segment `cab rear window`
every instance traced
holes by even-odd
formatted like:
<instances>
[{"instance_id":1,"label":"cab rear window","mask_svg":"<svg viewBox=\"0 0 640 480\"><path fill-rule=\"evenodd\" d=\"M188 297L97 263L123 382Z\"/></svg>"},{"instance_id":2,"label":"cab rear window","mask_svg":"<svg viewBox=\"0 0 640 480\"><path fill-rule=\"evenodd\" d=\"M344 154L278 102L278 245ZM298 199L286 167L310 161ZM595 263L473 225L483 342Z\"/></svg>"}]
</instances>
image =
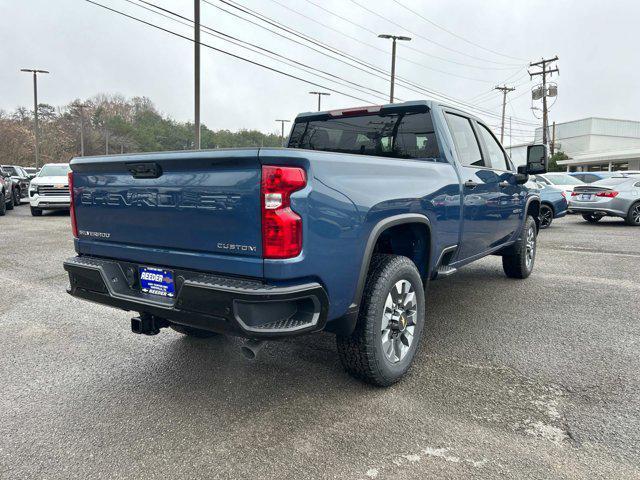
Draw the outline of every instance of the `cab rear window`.
<instances>
[{"instance_id":1,"label":"cab rear window","mask_svg":"<svg viewBox=\"0 0 640 480\"><path fill-rule=\"evenodd\" d=\"M341 117L332 117L307 121L303 119L295 124L289 139L288 147L325 151L406 159L415 159L431 161L442 161L430 112L393 112Z\"/></svg>"}]
</instances>

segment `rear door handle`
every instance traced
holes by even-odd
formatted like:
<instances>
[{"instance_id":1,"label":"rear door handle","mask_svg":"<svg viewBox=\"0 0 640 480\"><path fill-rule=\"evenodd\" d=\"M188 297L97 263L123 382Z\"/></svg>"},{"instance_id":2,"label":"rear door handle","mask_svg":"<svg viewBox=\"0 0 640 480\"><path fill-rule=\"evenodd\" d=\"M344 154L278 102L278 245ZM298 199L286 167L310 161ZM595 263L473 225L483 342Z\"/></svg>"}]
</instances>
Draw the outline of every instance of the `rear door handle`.
<instances>
[{"instance_id":1,"label":"rear door handle","mask_svg":"<svg viewBox=\"0 0 640 480\"><path fill-rule=\"evenodd\" d=\"M506 188L512 185L507 181L503 181L499 183L499 187L502 188Z\"/></svg>"},{"instance_id":2,"label":"rear door handle","mask_svg":"<svg viewBox=\"0 0 640 480\"><path fill-rule=\"evenodd\" d=\"M472 180L468 180L464 183L464 187L466 188L473 189L479 185L479 184L475 182Z\"/></svg>"}]
</instances>

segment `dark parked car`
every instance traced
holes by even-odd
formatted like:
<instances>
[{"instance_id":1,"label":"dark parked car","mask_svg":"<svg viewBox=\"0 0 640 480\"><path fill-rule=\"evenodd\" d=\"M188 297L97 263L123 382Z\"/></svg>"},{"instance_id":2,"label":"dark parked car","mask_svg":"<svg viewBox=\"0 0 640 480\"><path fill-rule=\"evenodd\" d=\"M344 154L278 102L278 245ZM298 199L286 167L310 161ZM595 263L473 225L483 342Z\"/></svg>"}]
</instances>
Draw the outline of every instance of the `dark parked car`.
<instances>
[{"instance_id":1,"label":"dark parked car","mask_svg":"<svg viewBox=\"0 0 640 480\"><path fill-rule=\"evenodd\" d=\"M23 169L28 175L30 179L32 179L36 176L39 171L39 169L37 169L34 167L23 167Z\"/></svg>"},{"instance_id":2,"label":"dark parked car","mask_svg":"<svg viewBox=\"0 0 640 480\"><path fill-rule=\"evenodd\" d=\"M556 187L551 186L541 182L534 182L535 184L534 188L539 188L541 200L540 215L540 229L546 229L551 225L554 219L564 217L568 212L568 200L564 191Z\"/></svg>"},{"instance_id":3,"label":"dark parked car","mask_svg":"<svg viewBox=\"0 0 640 480\"><path fill-rule=\"evenodd\" d=\"M12 187L13 201L16 206L21 205L21 199L28 197L30 178L27 172L21 166L2 165L3 170L9 173L11 177L13 185Z\"/></svg>"},{"instance_id":4,"label":"dark parked car","mask_svg":"<svg viewBox=\"0 0 640 480\"><path fill-rule=\"evenodd\" d=\"M7 210L10 210L14 208L14 203L12 187L12 183L11 176L0 166L0 216L4 216Z\"/></svg>"}]
</instances>

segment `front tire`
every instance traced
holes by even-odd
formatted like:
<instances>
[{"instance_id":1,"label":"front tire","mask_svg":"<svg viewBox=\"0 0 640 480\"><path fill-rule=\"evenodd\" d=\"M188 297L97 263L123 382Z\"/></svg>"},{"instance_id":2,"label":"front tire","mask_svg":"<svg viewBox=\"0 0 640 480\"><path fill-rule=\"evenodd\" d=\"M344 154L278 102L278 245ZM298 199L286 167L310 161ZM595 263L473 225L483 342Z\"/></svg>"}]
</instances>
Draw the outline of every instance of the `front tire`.
<instances>
[{"instance_id":1,"label":"front tire","mask_svg":"<svg viewBox=\"0 0 640 480\"><path fill-rule=\"evenodd\" d=\"M6 204L6 210L13 210L14 208L14 197L12 196L8 202Z\"/></svg>"},{"instance_id":2,"label":"front tire","mask_svg":"<svg viewBox=\"0 0 640 480\"><path fill-rule=\"evenodd\" d=\"M30 208L32 216L41 216L43 212L42 211L42 210L37 208L31 207Z\"/></svg>"},{"instance_id":3,"label":"front tire","mask_svg":"<svg viewBox=\"0 0 640 480\"><path fill-rule=\"evenodd\" d=\"M510 252L502 256L503 269L508 278L525 279L530 275L533 269L537 247L537 229L535 221L533 217L528 215L524 223L521 234Z\"/></svg>"},{"instance_id":4,"label":"front tire","mask_svg":"<svg viewBox=\"0 0 640 480\"><path fill-rule=\"evenodd\" d=\"M627 216L625 220L628 225L635 226L640 226L640 202L635 202L630 208L628 212Z\"/></svg>"},{"instance_id":5,"label":"front tire","mask_svg":"<svg viewBox=\"0 0 640 480\"><path fill-rule=\"evenodd\" d=\"M424 326L425 298L423 283L415 264L405 256L375 254L372 259L365 285L359 316L354 332L349 336L337 336L337 348L340 360L346 371L356 378L373 385L386 387L400 380L409 369L419 347Z\"/></svg>"},{"instance_id":6,"label":"front tire","mask_svg":"<svg viewBox=\"0 0 640 480\"><path fill-rule=\"evenodd\" d=\"M542 205L540 208L540 229L545 229L550 227L554 218L553 210L550 206L546 205Z\"/></svg>"},{"instance_id":7,"label":"front tire","mask_svg":"<svg viewBox=\"0 0 640 480\"><path fill-rule=\"evenodd\" d=\"M595 223L599 222L602 218L602 216L600 215L588 214L584 214L582 215L583 219L590 223Z\"/></svg>"},{"instance_id":8,"label":"front tire","mask_svg":"<svg viewBox=\"0 0 640 480\"><path fill-rule=\"evenodd\" d=\"M211 338L220 334L213 332L183 325L173 324L169 327L177 332L187 336L198 338Z\"/></svg>"},{"instance_id":9,"label":"front tire","mask_svg":"<svg viewBox=\"0 0 640 480\"><path fill-rule=\"evenodd\" d=\"M5 199L4 192L0 192L0 216L4 216L6 213L7 208L7 204Z\"/></svg>"},{"instance_id":10,"label":"front tire","mask_svg":"<svg viewBox=\"0 0 640 480\"><path fill-rule=\"evenodd\" d=\"M13 203L15 206L19 206L21 202L20 190L16 188L16 189L13 190Z\"/></svg>"}]
</instances>

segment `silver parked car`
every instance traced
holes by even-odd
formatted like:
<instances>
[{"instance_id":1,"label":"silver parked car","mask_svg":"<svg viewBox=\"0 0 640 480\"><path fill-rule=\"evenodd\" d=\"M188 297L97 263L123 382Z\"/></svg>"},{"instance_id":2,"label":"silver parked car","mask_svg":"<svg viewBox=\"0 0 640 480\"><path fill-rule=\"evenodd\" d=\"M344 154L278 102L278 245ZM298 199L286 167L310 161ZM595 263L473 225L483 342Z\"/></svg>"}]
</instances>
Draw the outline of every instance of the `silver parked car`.
<instances>
[{"instance_id":1,"label":"silver parked car","mask_svg":"<svg viewBox=\"0 0 640 480\"><path fill-rule=\"evenodd\" d=\"M605 216L614 216L624 218L629 225L640 226L640 174L620 172L616 175L587 185L574 187L569 203L569 211L582 214L584 219L593 224Z\"/></svg>"}]
</instances>

